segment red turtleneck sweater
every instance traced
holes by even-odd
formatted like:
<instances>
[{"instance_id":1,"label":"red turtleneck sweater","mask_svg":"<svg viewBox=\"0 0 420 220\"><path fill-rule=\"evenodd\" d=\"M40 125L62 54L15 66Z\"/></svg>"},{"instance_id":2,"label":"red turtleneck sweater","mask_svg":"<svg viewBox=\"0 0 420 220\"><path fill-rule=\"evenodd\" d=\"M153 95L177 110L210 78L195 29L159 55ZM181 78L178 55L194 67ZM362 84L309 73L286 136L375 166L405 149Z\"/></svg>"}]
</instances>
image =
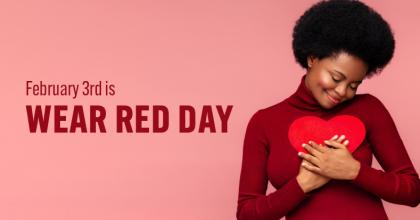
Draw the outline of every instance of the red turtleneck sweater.
<instances>
[{"instance_id":1,"label":"red turtleneck sweater","mask_svg":"<svg viewBox=\"0 0 420 220\"><path fill-rule=\"evenodd\" d=\"M238 201L236 216L238 220L277 220L284 216L289 220L297 219L350 220L379 220L388 219L382 203L381 199L394 203L416 207L420 201L420 182L419 177L409 157L391 116L379 99L369 94L358 94L352 99L338 105L331 109L322 108L306 87L304 81L306 75L304 75L296 92L282 102L256 112L251 118L247 127L244 140L242 164L240 177ZM291 123L302 116L316 116L326 120L341 114L351 115L357 117L363 122L366 129L365 139L352 154L354 158L361 162L361 166L358 176L353 180L331 180L323 186L306 194L301 189L296 179L302 159L297 154L288 139L288 130ZM371 168L373 154L385 171ZM267 195L266 194L268 180L277 190Z\"/></svg>"}]
</instances>

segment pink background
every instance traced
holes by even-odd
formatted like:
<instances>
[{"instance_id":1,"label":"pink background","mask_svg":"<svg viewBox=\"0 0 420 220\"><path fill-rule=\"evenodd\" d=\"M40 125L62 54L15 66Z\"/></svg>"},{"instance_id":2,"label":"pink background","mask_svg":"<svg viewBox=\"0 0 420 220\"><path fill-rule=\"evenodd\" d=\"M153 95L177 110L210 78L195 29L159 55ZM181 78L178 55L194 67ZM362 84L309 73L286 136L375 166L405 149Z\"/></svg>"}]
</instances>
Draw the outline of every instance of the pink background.
<instances>
[{"instance_id":1,"label":"pink background","mask_svg":"<svg viewBox=\"0 0 420 220\"><path fill-rule=\"evenodd\" d=\"M168 0L140 1L115 0L43 1L3 1L0 6L0 70L2 77L0 91L2 102L1 114L0 175L0 219L106 219L177 219L194 220L235 219L239 177L242 157L242 143L247 121L256 110L275 104L294 92L304 71L295 63L291 49L291 33L295 21L314 1L225 1ZM419 126L420 122L418 98L420 34L420 6L418 1L365 0L392 24L397 43L394 58L381 76L367 80L360 88L359 93L369 92L380 98L391 113L416 169L420 172ZM172 113L168 132L161 134L115 134L114 114L109 114L108 134L29 134L25 109L28 104L104 105L110 113L115 105L123 104L131 106L161 104L166 105ZM182 104L190 104L200 110L202 105L235 105L228 123L229 133L220 133L220 124L216 124L219 133L202 133L179 134L177 128L178 118L174 111ZM114 97L80 97L74 100L68 97L26 97L25 92L25 80L42 80L55 83L79 83L84 80L96 81L107 80L115 84L117 93ZM390 219L418 219L420 209L384 202Z\"/></svg>"}]
</instances>

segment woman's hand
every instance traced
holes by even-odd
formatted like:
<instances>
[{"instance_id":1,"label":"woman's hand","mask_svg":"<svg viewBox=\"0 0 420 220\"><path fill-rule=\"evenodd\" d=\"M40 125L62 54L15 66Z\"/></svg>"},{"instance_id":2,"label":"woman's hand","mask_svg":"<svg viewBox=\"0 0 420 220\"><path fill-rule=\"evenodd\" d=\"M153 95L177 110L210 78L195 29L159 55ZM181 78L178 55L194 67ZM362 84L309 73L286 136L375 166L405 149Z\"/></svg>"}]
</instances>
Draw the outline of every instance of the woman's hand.
<instances>
[{"instance_id":1,"label":"woman's hand","mask_svg":"<svg viewBox=\"0 0 420 220\"><path fill-rule=\"evenodd\" d=\"M309 145L303 143L303 147L309 152L309 154L301 153L300 151L299 156L304 159L303 167L308 170L329 178L334 179L351 180L356 178L359 172L360 168L360 162L353 158L352 154L348 151L347 146L350 141L346 140L342 143L340 143L344 140L345 136L341 135L337 140L335 140L339 135L335 135L332 139L324 141L326 142L324 143L330 147L326 147L321 144L319 145L310 140Z\"/></svg>"},{"instance_id":2,"label":"woman's hand","mask_svg":"<svg viewBox=\"0 0 420 220\"><path fill-rule=\"evenodd\" d=\"M297 178L298 183L305 193L309 192L322 186L329 182L330 178L324 176L317 173L313 172L308 169L305 168L303 164L308 163L307 161L303 160L301 165L299 171ZM334 137L330 139L331 141L336 139L338 137Z\"/></svg>"},{"instance_id":3,"label":"woman's hand","mask_svg":"<svg viewBox=\"0 0 420 220\"><path fill-rule=\"evenodd\" d=\"M309 192L322 186L326 184L330 179L331 178L325 177L309 170L302 166L300 166L299 172L297 178L296 178L300 186L304 192L305 193Z\"/></svg>"}]
</instances>

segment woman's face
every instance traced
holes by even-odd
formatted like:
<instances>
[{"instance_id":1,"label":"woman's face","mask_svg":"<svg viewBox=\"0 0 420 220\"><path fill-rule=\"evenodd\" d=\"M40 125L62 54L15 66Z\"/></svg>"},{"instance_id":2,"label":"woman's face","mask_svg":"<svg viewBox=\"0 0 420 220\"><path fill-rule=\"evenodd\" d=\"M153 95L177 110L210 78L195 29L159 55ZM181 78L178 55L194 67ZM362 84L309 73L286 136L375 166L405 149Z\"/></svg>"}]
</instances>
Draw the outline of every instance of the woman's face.
<instances>
[{"instance_id":1,"label":"woman's face","mask_svg":"<svg viewBox=\"0 0 420 220\"><path fill-rule=\"evenodd\" d=\"M344 52L340 52L337 56L333 56L322 59L320 59L313 57L308 57L308 70L305 79L305 85L312 93L315 98L322 107L329 109L347 100L351 99L355 96L358 85L360 85L366 74L368 68L365 62L358 58Z\"/></svg>"}]
</instances>

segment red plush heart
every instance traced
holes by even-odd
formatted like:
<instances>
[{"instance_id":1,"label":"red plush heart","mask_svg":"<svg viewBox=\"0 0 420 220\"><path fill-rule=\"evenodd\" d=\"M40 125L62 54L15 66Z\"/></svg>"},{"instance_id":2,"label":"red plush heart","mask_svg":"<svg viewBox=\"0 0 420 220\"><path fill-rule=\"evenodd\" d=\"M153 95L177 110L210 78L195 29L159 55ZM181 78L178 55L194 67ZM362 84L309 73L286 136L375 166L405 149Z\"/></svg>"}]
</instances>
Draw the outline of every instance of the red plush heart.
<instances>
[{"instance_id":1,"label":"red plush heart","mask_svg":"<svg viewBox=\"0 0 420 220\"><path fill-rule=\"evenodd\" d=\"M297 119L290 125L288 135L289 140L292 145L296 150L301 152L308 153L302 146L303 142L307 144L311 140L318 144L322 144L325 146L324 140L330 140L335 134L340 135L344 134L346 138L345 139L349 140L349 145L347 146L350 152L353 152L361 144L365 137L365 127L362 121L358 118L354 116L348 115L340 115L334 117L327 121L315 116L305 116Z\"/></svg>"}]
</instances>

